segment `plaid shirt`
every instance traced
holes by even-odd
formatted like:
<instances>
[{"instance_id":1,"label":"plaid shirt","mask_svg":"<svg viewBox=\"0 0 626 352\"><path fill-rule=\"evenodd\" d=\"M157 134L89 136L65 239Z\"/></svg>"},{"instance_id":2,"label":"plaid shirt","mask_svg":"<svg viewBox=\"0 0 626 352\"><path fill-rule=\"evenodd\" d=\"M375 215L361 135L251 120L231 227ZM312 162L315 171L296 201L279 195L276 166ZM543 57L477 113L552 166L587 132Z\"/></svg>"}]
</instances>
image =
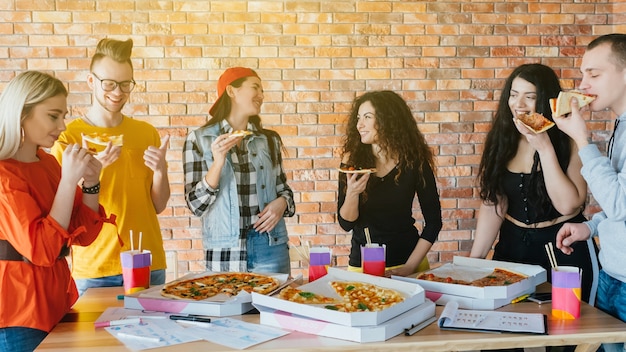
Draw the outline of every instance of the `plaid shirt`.
<instances>
[{"instance_id":1,"label":"plaid shirt","mask_svg":"<svg viewBox=\"0 0 626 352\"><path fill-rule=\"evenodd\" d=\"M239 198L240 226L238 246L230 248L214 248L206 250L206 264L208 270L226 272L247 271L246 234L257 220L260 210L258 197L256 191L257 172L250 160L247 148L247 143L243 142L241 147L235 146L229 151L237 186L237 191ZM194 132L190 133L184 145L184 154L185 192L190 210L196 215L200 216L206 212L215 201L219 191L211 188L205 180L208 168L203 156L198 147ZM287 184L286 177L282 168L282 157L280 152L278 140L274 140L277 150L277 158L280 171L276 179L277 196L283 196L288 204L283 216L293 216L295 212L295 204L293 200L293 192ZM220 122L220 134L231 132L232 128L225 119ZM253 124L249 123L247 129L258 135L258 131Z\"/></svg>"}]
</instances>

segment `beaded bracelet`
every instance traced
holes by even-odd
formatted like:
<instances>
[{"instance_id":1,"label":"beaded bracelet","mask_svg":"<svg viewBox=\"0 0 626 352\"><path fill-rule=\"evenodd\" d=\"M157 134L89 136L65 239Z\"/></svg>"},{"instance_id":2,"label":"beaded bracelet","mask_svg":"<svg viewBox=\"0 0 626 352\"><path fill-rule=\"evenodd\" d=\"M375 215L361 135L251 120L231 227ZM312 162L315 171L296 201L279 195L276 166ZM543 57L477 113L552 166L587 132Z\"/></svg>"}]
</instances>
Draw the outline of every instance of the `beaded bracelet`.
<instances>
[{"instance_id":1,"label":"beaded bracelet","mask_svg":"<svg viewBox=\"0 0 626 352\"><path fill-rule=\"evenodd\" d=\"M100 183L99 181L96 185L89 187L82 186L82 192L88 194L98 194L100 191Z\"/></svg>"}]
</instances>

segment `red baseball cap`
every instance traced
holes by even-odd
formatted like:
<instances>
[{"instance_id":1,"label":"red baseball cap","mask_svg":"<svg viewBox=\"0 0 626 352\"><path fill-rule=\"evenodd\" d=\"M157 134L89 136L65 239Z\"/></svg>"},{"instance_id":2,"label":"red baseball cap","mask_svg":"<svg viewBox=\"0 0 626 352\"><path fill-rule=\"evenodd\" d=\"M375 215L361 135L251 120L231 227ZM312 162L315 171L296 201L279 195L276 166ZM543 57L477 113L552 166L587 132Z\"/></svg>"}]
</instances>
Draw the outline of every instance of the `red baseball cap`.
<instances>
[{"instance_id":1,"label":"red baseball cap","mask_svg":"<svg viewBox=\"0 0 626 352\"><path fill-rule=\"evenodd\" d=\"M257 73L253 70L249 68L241 67L233 67L227 69L220 77L217 84L217 89L218 95L216 101L212 106L209 111L210 114L213 115L216 104L225 92L227 86L239 79L242 78L254 76L260 79Z\"/></svg>"}]
</instances>

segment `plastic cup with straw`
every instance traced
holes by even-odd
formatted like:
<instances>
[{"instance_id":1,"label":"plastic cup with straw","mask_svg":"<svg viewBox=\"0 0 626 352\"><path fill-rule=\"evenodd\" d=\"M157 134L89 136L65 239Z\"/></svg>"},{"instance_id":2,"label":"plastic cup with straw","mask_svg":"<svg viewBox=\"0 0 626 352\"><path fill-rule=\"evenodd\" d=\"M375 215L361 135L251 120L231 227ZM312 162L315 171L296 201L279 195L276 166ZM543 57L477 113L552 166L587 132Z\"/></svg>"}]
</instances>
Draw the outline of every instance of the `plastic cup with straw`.
<instances>
[{"instance_id":1,"label":"plastic cup with straw","mask_svg":"<svg viewBox=\"0 0 626 352\"><path fill-rule=\"evenodd\" d=\"M385 254L386 256L386 246L376 243L372 243L371 236L367 226L364 230L366 241L365 246L361 246L361 250L362 268L364 273L379 276L384 276L386 261Z\"/></svg>"},{"instance_id":2,"label":"plastic cup with straw","mask_svg":"<svg viewBox=\"0 0 626 352\"><path fill-rule=\"evenodd\" d=\"M123 282L125 294L132 294L150 287L151 252L148 250L143 250L142 243L142 232L139 233L138 251L135 251L133 231L130 229L130 250L121 252L120 255L122 267Z\"/></svg>"}]
</instances>

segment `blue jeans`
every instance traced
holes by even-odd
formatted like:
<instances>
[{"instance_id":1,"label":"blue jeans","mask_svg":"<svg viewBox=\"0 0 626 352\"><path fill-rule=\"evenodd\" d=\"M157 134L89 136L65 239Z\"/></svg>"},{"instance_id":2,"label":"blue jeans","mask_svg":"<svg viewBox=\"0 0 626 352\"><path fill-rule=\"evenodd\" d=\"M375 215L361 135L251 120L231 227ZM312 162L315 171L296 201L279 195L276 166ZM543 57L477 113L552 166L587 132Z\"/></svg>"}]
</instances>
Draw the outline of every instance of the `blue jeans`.
<instances>
[{"instance_id":1,"label":"blue jeans","mask_svg":"<svg viewBox=\"0 0 626 352\"><path fill-rule=\"evenodd\" d=\"M616 279L607 274L605 271L601 270L599 276L596 304L597 308L625 322L626 322L626 283ZM606 352L618 352L626 351L625 344L623 343L613 343L609 344L603 344L602 349Z\"/></svg>"},{"instance_id":2,"label":"blue jeans","mask_svg":"<svg viewBox=\"0 0 626 352\"><path fill-rule=\"evenodd\" d=\"M246 247L247 245L247 267L249 272L264 273L290 273L290 266L289 249L287 243L269 246L270 240L267 233L262 234L252 229L247 234Z\"/></svg>"},{"instance_id":3,"label":"blue jeans","mask_svg":"<svg viewBox=\"0 0 626 352\"><path fill-rule=\"evenodd\" d=\"M123 279L121 274L117 275L97 278L83 279L75 279L77 290L78 288L79 295L83 295L85 291L89 288L102 287L108 287L123 286ZM150 284L153 285L159 285L165 283L166 273L164 269L151 271Z\"/></svg>"},{"instance_id":4,"label":"blue jeans","mask_svg":"<svg viewBox=\"0 0 626 352\"><path fill-rule=\"evenodd\" d=\"M37 346L44 340L48 333L44 331L36 329L21 327L8 327L6 328L0 328L0 352L29 352L34 351Z\"/></svg>"}]
</instances>

